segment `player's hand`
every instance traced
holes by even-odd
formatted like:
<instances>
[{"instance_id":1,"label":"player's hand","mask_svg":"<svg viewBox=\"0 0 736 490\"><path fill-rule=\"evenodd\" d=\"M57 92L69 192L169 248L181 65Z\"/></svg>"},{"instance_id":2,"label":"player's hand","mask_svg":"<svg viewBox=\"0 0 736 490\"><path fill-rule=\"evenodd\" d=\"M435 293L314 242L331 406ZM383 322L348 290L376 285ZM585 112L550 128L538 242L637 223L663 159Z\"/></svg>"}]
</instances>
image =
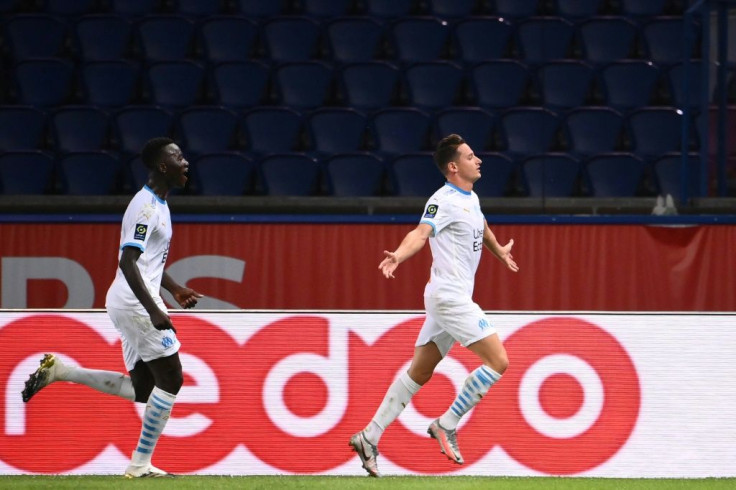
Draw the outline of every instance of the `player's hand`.
<instances>
[{"instance_id":1,"label":"player's hand","mask_svg":"<svg viewBox=\"0 0 736 490\"><path fill-rule=\"evenodd\" d=\"M197 305L197 300L203 296L203 295L189 288L184 287L172 294L174 298L181 307L187 309L192 308Z\"/></svg>"},{"instance_id":2,"label":"player's hand","mask_svg":"<svg viewBox=\"0 0 736 490\"><path fill-rule=\"evenodd\" d=\"M170 329L176 333L176 330L173 325L169 316L161 311L162 310L158 310L150 315L153 326L158 330L166 330Z\"/></svg>"},{"instance_id":3,"label":"player's hand","mask_svg":"<svg viewBox=\"0 0 736 490\"><path fill-rule=\"evenodd\" d=\"M394 252L384 251L385 258L381 262L378 267L386 278L394 278L393 272L395 271L399 264L398 256Z\"/></svg>"},{"instance_id":4,"label":"player's hand","mask_svg":"<svg viewBox=\"0 0 736 490\"><path fill-rule=\"evenodd\" d=\"M514 261L511 253L511 249L515 241L511 238L505 246L501 247L501 254L500 259L506 264L507 268L514 272L518 272L519 268L515 261Z\"/></svg>"}]
</instances>

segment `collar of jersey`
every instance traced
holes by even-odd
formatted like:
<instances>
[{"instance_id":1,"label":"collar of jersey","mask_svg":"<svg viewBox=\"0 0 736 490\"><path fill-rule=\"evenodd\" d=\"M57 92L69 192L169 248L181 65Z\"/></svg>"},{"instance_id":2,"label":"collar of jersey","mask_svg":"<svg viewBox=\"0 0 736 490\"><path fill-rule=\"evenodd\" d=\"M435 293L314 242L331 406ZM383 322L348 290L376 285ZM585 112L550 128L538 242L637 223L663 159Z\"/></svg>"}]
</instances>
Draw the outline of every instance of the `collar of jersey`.
<instances>
[{"instance_id":1,"label":"collar of jersey","mask_svg":"<svg viewBox=\"0 0 736 490\"><path fill-rule=\"evenodd\" d=\"M466 191L449 182L445 182L445 185L449 186L459 192L465 195L470 195L471 193L470 191Z\"/></svg>"},{"instance_id":2,"label":"collar of jersey","mask_svg":"<svg viewBox=\"0 0 736 490\"><path fill-rule=\"evenodd\" d=\"M160 203L165 204L166 204L166 202L165 200L160 198L159 196L155 194L151 188L146 185L145 184L143 188L153 194L153 195Z\"/></svg>"}]
</instances>

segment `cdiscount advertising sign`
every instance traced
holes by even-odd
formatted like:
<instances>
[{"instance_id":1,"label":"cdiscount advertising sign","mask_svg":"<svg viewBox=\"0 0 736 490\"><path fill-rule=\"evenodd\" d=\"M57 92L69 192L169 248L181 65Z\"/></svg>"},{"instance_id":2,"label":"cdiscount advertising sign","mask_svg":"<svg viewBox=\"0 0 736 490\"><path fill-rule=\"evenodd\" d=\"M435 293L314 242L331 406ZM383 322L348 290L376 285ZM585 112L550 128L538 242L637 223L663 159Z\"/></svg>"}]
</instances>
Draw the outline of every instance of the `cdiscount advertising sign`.
<instances>
[{"instance_id":1,"label":"cdiscount advertising sign","mask_svg":"<svg viewBox=\"0 0 736 490\"><path fill-rule=\"evenodd\" d=\"M466 463L461 467L448 462L425 432L428 424L449 406L467 374L480 364L473 354L457 344L381 440L379 464L383 474L554 475L617 477L699 477L736 475L736 425L731 418L736 401L736 382L734 314L530 314L489 312L510 355L510 369L461 423L457 435ZM369 422L391 382L408 368L423 315L417 312L398 313L297 311L275 312L209 311L197 313L171 313L183 346L180 353L186 379L153 459L156 466L181 474L309 474L364 475L347 439ZM121 474L139 434L143 406L67 382L53 383L24 405L19 392L45 351L56 353L68 364L113 371L123 371L119 338L104 311L5 311L0 311L0 385L3 393L0 442L0 474Z\"/></svg>"}]
</instances>

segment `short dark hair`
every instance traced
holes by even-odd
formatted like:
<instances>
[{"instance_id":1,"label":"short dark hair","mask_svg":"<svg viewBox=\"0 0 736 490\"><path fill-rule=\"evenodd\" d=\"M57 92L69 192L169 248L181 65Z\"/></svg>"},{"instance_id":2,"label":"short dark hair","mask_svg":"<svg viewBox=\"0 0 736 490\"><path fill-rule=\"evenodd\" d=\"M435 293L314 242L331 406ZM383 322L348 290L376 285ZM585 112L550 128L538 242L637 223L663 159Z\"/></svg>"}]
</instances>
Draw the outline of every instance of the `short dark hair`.
<instances>
[{"instance_id":1,"label":"short dark hair","mask_svg":"<svg viewBox=\"0 0 736 490\"><path fill-rule=\"evenodd\" d=\"M155 137L146 142L141 152L141 159L146 167L150 170L153 170L160 159L163 148L175 142L171 138L165 137Z\"/></svg>"},{"instance_id":2,"label":"short dark hair","mask_svg":"<svg viewBox=\"0 0 736 490\"><path fill-rule=\"evenodd\" d=\"M465 140L460 136L456 134L451 134L439 140L433 157L435 163L443 175L447 175L447 168L449 163L455 159L458 147L465 143Z\"/></svg>"}]
</instances>

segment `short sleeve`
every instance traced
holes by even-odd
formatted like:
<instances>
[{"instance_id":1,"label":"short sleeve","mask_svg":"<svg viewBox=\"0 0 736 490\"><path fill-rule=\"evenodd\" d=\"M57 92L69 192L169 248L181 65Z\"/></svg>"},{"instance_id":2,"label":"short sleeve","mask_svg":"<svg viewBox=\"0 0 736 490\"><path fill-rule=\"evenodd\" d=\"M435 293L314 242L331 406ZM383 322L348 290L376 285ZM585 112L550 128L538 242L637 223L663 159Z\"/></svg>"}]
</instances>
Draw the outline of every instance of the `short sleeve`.
<instances>
[{"instance_id":1,"label":"short sleeve","mask_svg":"<svg viewBox=\"0 0 736 490\"><path fill-rule=\"evenodd\" d=\"M440 203L434 199L430 199L425 206L420 222L421 223L429 224L433 228L432 236L435 236L452 221L451 217L450 206L446 203Z\"/></svg>"},{"instance_id":2,"label":"short sleeve","mask_svg":"<svg viewBox=\"0 0 736 490\"><path fill-rule=\"evenodd\" d=\"M131 202L131 206L126 212L122 225L122 232L121 249L130 246L138 248L142 251L145 251L146 246L151 235L157 219L154 207L149 203Z\"/></svg>"}]
</instances>

